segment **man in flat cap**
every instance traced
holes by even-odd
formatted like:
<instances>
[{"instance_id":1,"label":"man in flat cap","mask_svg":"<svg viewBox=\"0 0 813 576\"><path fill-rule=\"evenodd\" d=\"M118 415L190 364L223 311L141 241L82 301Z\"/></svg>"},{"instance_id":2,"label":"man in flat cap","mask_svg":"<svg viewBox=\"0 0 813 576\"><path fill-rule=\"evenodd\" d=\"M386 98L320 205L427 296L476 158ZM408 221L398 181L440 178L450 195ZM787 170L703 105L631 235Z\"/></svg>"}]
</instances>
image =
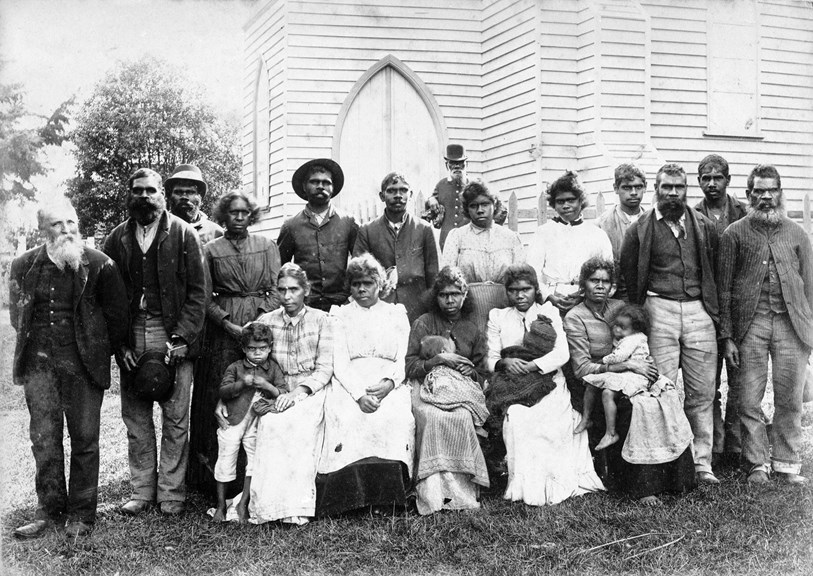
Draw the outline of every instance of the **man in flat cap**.
<instances>
[{"instance_id":1,"label":"man in flat cap","mask_svg":"<svg viewBox=\"0 0 813 576\"><path fill-rule=\"evenodd\" d=\"M38 503L35 519L13 531L17 538L30 538L42 535L49 527L65 525L66 534L73 538L89 534L95 521L98 493L100 412L104 390L110 387L110 354L126 339L127 301L124 287L115 263L101 252L84 246L78 232L78 218L74 209L67 201L42 206L37 214L40 229L47 242L17 257L11 265L9 310L11 323L17 333L13 370L14 384L22 385L30 416L30 435L36 467L35 483ZM63 419L67 421L70 444L70 476L67 488L63 450Z\"/></svg>"},{"instance_id":2,"label":"man in flat cap","mask_svg":"<svg viewBox=\"0 0 813 576\"><path fill-rule=\"evenodd\" d=\"M223 235L222 228L210 220L200 209L201 204L208 188L207 183L203 180L201 171L197 166L190 164L181 164L175 168L172 175L165 181L164 188L168 201L171 213L193 226L197 232L203 245L212 240Z\"/></svg>"},{"instance_id":3,"label":"man in flat cap","mask_svg":"<svg viewBox=\"0 0 813 576\"><path fill-rule=\"evenodd\" d=\"M282 263L293 260L305 271L311 284L311 292L307 305L327 312L332 305L342 305L348 300L349 293L345 285L345 274L348 258L354 247L359 227L353 216L342 214L331 205L331 199L341 191L344 183L344 176L341 167L334 160L322 158L307 161L295 171L292 180L293 189L298 196L307 202L302 211L283 223L277 242Z\"/></svg>"},{"instance_id":4,"label":"man in flat cap","mask_svg":"<svg viewBox=\"0 0 813 576\"><path fill-rule=\"evenodd\" d=\"M362 226L352 254L359 255L366 252L372 254L389 272L394 269L396 280L395 289L383 300L403 304L406 308L410 324L426 311L423 300L424 295L433 285L437 274L439 261L436 242L430 225L422 220L413 218L406 210L412 191L404 175L398 172L391 172L382 180L379 196L385 205L384 215Z\"/></svg>"},{"instance_id":5,"label":"man in flat cap","mask_svg":"<svg viewBox=\"0 0 813 576\"><path fill-rule=\"evenodd\" d=\"M121 414L128 431L128 450L132 496L121 508L122 513L133 515L141 513L157 500L162 513L172 515L184 512L186 497L185 477L188 461L189 411L193 370L192 359L196 356L205 315L207 290L201 242L195 229L166 210L166 201L160 175L151 169L139 168L128 179L127 205L129 218L115 228L106 239L104 250L119 266L127 291L130 313L128 342L116 351L116 360L122 371ZM155 352L166 353L166 362L174 367L174 384L169 397L158 400L143 397L137 393L141 362ZM153 420L153 401L159 402L162 416L161 450L159 459Z\"/></svg>"}]
</instances>

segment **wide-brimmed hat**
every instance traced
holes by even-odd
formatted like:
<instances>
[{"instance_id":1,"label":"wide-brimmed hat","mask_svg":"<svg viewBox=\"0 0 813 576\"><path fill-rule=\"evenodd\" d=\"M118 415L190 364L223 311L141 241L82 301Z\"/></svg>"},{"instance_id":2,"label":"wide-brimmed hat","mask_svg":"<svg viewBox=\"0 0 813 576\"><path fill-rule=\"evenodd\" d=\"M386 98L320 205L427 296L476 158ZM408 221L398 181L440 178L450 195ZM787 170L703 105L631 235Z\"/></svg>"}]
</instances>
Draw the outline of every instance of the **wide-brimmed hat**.
<instances>
[{"instance_id":1,"label":"wide-brimmed hat","mask_svg":"<svg viewBox=\"0 0 813 576\"><path fill-rule=\"evenodd\" d=\"M129 391L134 395L145 400L162 401L168 398L173 390L175 377L175 367L165 364L165 353L160 351L152 350L143 353L138 359L136 368L130 382Z\"/></svg>"},{"instance_id":2,"label":"wide-brimmed hat","mask_svg":"<svg viewBox=\"0 0 813 576\"><path fill-rule=\"evenodd\" d=\"M466 157L464 146L460 144L448 144L446 148L446 155L444 156L445 160L450 161L463 161L467 160L467 155Z\"/></svg>"},{"instance_id":3,"label":"wide-brimmed hat","mask_svg":"<svg viewBox=\"0 0 813 576\"><path fill-rule=\"evenodd\" d=\"M192 181L196 183L199 192L202 196L206 194L208 188L207 183L203 180L201 171L197 166L190 164L181 164L176 167L172 174L164 183L165 190L170 191L178 181L183 180Z\"/></svg>"},{"instance_id":4,"label":"wide-brimmed hat","mask_svg":"<svg viewBox=\"0 0 813 576\"><path fill-rule=\"evenodd\" d=\"M292 179L292 188L301 199L308 200L304 190L305 179L310 168L315 165L323 166L332 174L333 188L331 197L336 196L342 189L344 182L344 175L340 165L331 159L322 158L310 160L301 165L295 172Z\"/></svg>"}]
</instances>

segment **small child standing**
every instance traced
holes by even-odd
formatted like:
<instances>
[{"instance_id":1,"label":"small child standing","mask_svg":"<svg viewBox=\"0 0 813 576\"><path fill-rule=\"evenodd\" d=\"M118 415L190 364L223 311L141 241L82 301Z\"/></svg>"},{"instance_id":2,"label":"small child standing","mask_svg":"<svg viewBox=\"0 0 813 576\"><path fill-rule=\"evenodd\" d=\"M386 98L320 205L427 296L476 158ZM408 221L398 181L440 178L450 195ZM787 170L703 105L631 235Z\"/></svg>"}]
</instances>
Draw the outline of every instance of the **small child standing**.
<instances>
[{"instance_id":1,"label":"small child standing","mask_svg":"<svg viewBox=\"0 0 813 576\"><path fill-rule=\"evenodd\" d=\"M241 498L236 507L239 522L244 525L248 520L248 506L257 432L257 416L252 409L253 402L262 398L273 399L280 395L280 387L285 388L285 381L281 368L270 356L272 341L271 327L258 322L251 322L241 329L241 343L245 358L228 365L219 387L219 395L226 407L228 426L217 429L218 447L218 457L215 468L215 478L217 485L218 505L212 520L220 522L226 520L226 485L236 478L236 465L240 444L244 447L247 457L245 480Z\"/></svg>"},{"instance_id":2,"label":"small child standing","mask_svg":"<svg viewBox=\"0 0 813 576\"><path fill-rule=\"evenodd\" d=\"M649 322L648 316L643 308L632 303L621 308L617 314L612 327L612 332L615 343L613 351L602 359L606 372L584 376L583 380L590 385L585 386L583 416L581 423L575 428L574 433L579 433L590 426L593 408L600 388L606 423L605 433L595 450L601 450L619 441L619 436L616 431L617 397L621 392L629 397L649 389L649 380L644 376L631 371L611 372L611 366L621 364L631 359L646 361L650 355L648 344Z\"/></svg>"}]
</instances>

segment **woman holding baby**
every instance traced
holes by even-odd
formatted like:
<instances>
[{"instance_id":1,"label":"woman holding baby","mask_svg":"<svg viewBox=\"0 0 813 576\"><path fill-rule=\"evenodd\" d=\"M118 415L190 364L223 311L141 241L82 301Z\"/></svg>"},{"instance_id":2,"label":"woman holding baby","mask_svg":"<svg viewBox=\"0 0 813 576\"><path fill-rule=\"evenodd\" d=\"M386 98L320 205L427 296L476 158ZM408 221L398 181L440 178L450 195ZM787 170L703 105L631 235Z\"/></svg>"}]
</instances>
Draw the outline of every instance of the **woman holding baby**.
<instances>
[{"instance_id":1,"label":"woman holding baby","mask_svg":"<svg viewBox=\"0 0 813 576\"><path fill-rule=\"evenodd\" d=\"M467 282L460 269L447 266L440 270L431 292L431 311L419 317L412 326L406 357L406 377L412 379L412 408L416 424L416 461L414 475L418 512L427 515L443 509L478 509L480 488L489 486L488 474L475 427L476 422L481 425L485 405L480 388L484 381L486 348L484 337L471 317ZM442 404L439 392L444 389L444 378L451 377L461 382L458 375L473 384L461 385L457 408L448 402ZM448 347L426 340L433 335L445 338ZM438 387L429 389L427 380L433 380L436 374ZM444 374L437 369L443 367L457 374Z\"/></svg>"}]
</instances>

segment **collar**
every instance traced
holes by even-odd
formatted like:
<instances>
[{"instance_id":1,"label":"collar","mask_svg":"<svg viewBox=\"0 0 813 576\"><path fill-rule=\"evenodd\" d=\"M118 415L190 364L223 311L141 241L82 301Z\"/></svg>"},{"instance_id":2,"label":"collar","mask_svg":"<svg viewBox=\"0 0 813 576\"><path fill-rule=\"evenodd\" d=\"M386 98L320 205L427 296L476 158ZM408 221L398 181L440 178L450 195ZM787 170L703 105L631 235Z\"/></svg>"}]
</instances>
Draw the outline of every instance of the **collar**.
<instances>
[{"instance_id":1,"label":"collar","mask_svg":"<svg viewBox=\"0 0 813 576\"><path fill-rule=\"evenodd\" d=\"M470 228L474 234L479 235L487 232L492 229L490 228L482 228L475 225L474 223L470 222L469 224Z\"/></svg>"},{"instance_id":2,"label":"collar","mask_svg":"<svg viewBox=\"0 0 813 576\"><path fill-rule=\"evenodd\" d=\"M248 369L256 368L260 368L267 371L270 366L270 354L262 364L255 364L253 363L245 357L243 359L243 366Z\"/></svg>"},{"instance_id":3,"label":"collar","mask_svg":"<svg viewBox=\"0 0 813 576\"><path fill-rule=\"evenodd\" d=\"M240 240L244 239L248 237L249 233L246 228L241 234L232 234L227 229L224 233L224 237L229 240Z\"/></svg>"},{"instance_id":4,"label":"collar","mask_svg":"<svg viewBox=\"0 0 813 576\"><path fill-rule=\"evenodd\" d=\"M583 224L584 221L581 215L574 221L569 223L558 216L553 217L553 221L560 224L567 226L577 226Z\"/></svg>"},{"instance_id":5,"label":"collar","mask_svg":"<svg viewBox=\"0 0 813 576\"><path fill-rule=\"evenodd\" d=\"M637 218L641 216L645 212L639 205L639 209L637 214L631 215L623 211L620 204L616 204L615 209L616 213L626 222L628 222L633 218Z\"/></svg>"},{"instance_id":6,"label":"collar","mask_svg":"<svg viewBox=\"0 0 813 576\"><path fill-rule=\"evenodd\" d=\"M282 315L283 322L286 327L289 325L297 326L302 320L304 316L308 309L305 305L300 312L296 315L292 317L288 315L288 313L283 310Z\"/></svg>"},{"instance_id":7,"label":"collar","mask_svg":"<svg viewBox=\"0 0 813 576\"><path fill-rule=\"evenodd\" d=\"M145 225L141 225L141 224L134 220L136 225L136 229L140 231L145 234L146 234L157 228L159 223L161 219L161 215L149 224Z\"/></svg>"},{"instance_id":8,"label":"collar","mask_svg":"<svg viewBox=\"0 0 813 576\"><path fill-rule=\"evenodd\" d=\"M682 214L676 224L680 225L682 228L685 224L686 218L686 212L685 208ZM656 220L661 220L664 218L662 214L659 210L657 206L655 206L654 209ZM667 223L669 222L671 221L667 221Z\"/></svg>"},{"instance_id":9,"label":"collar","mask_svg":"<svg viewBox=\"0 0 813 576\"><path fill-rule=\"evenodd\" d=\"M327 210L323 213L322 224L328 220L335 214L335 210L331 202ZM310 220L315 220L317 217L316 213L314 212L306 205L303 210L303 214Z\"/></svg>"},{"instance_id":10,"label":"collar","mask_svg":"<svg viewBox=\"0 0 813 576\"><path fill-rule=\"evenodd\" d=\"M405 211L402 215L400 221L394 222L387 217L386 210L382 217L390 228L395 231L400 230L407 221L408 213Z\"/></svg>"}]
</instances>

